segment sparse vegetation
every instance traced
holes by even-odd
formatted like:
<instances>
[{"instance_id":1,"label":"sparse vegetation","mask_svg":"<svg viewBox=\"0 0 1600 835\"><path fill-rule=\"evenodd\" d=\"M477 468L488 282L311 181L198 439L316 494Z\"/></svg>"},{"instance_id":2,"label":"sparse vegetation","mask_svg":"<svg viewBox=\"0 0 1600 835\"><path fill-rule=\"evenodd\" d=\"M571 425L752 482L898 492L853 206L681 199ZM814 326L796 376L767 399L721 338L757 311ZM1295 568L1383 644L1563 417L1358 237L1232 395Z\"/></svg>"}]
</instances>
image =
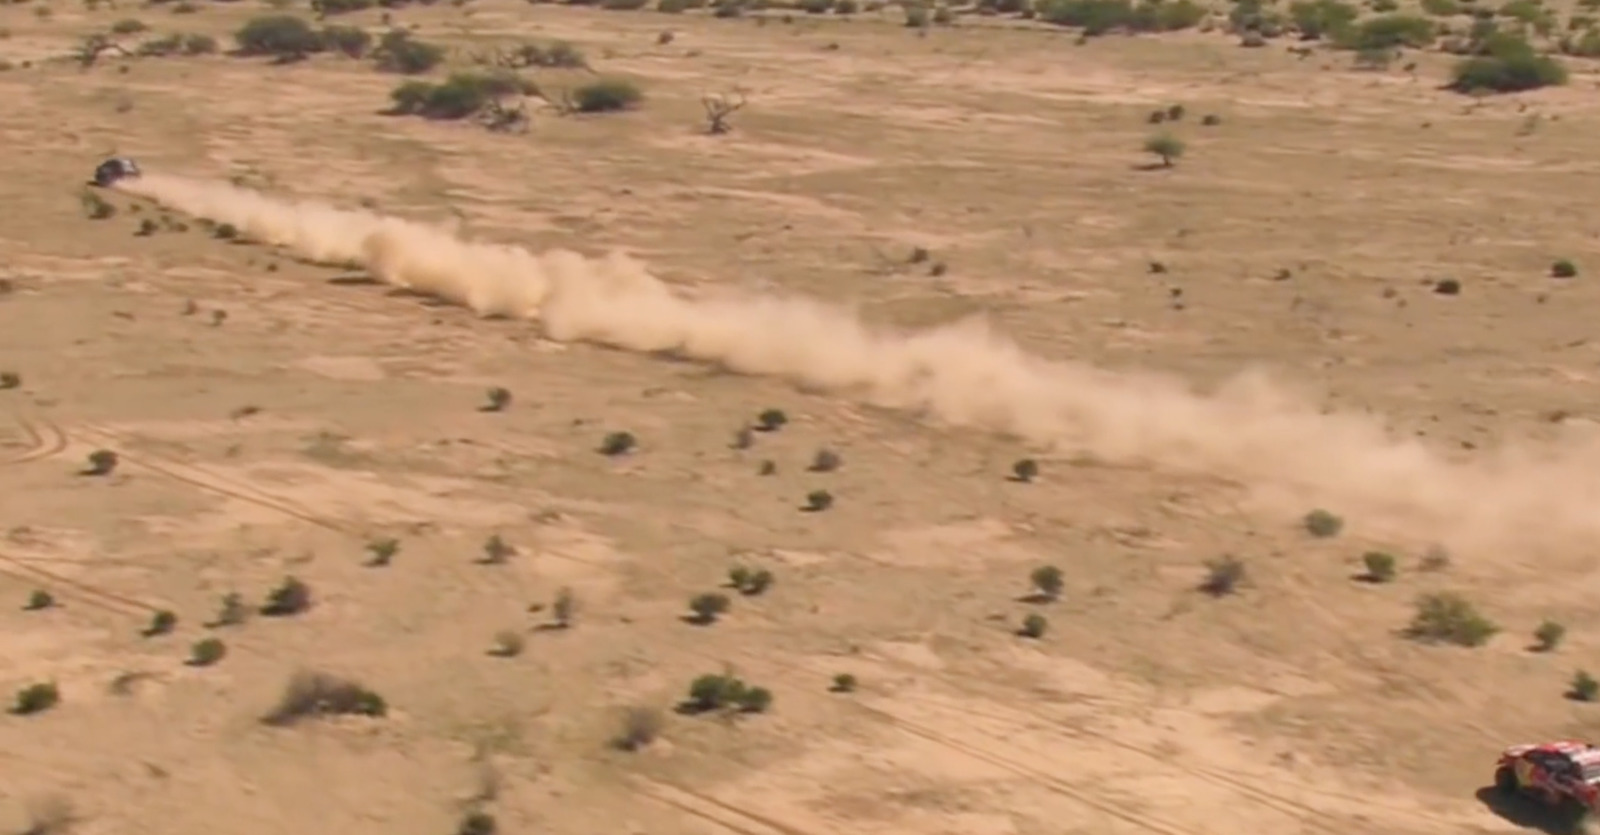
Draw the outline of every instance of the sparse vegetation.
<instances>
[{"instance_id":1,"label":"sparse vegetation","mask_svg":"<svg viewBox=\"0 0 1600 835\"><path fill-rule=\"evenodd\" d=\"M603 440L599 449L602 454L613 457L623 455L631 452L636 448L637 442L635 438L631 433L624 431L609 433Z\"/></svg>"},{"instance_id":2,"label":"sparse vegetation","mask_svg":"<svg viewBox=\"0 0 1600 835\"><path fill-rule=\"evenodd\" d=\"M713 592L698 594L689 601L689 608L691 612L690 621L699 625L709 625L713 623L731 607L731 600L725 595Z\"/></svg>"},{"instance_id":3,"label":"sparse vegetation","mask_svg":"<svg viewBox=\"0 0 1600 835\"><path fill-rule=\"evenodd\" d=\"M1372 551L1363 554L1363 562L1365 569L1363 578L1372 583L1387 583L1395 578L1397 571L1397 559L1392 555L1384 552Z\"/></svg>"},{"instance_id":4,"label":"sparse vegetation","mask_svg":"<svg viewBox=\"0 0 1600 835\"><path fill-rule=\"evenodd\" d=\"M1337 537L1343 530L1344 522L1341 518L1324 509L1315 509L1307 514L1302 520L1305 530L1315 538L1330 538Z\"/></svg>"},{"instance_id":5,"label":"sparse vegetation","mask_svg":"<svg viewBox=\"0 0 1600 835\"><path fill-rule=\"evenodd\" d=\"M218 614L212 626L234 626L243 624L249 618L249 608L245 605L242 595L236 593L229 593L223 597Z\"/></svg>"},{"instance_id":6,"label":"sparse vegetation","mask_svg":"<svg viewBox=\"0 0 1600 835\"><path fill-rule=\"evenodd\" d=\"M61 698L59 688L53 681L29 685L18 691L15 697L12 712L17 715L31 715L45 712L57 706Z\"/></svg>"},{"instance_id":7,"label":"sparse vegetation","mask_svg":"<svg viewBox=\"0 0 1600 835\"><path fill-rule=\"evenodd\" d=\"M496 819L491 813L481 810L470 810L464 814L458 826L456 835L498 835L498 824Z\"/></svg>"},{"instance_id":8,"label":"sparse vegetation","mask_svg":"<svg viewBox=\"0 0 1600 835\"><path fill-rule=\"evenodd\" d=\"M570 628L574 623L578 609L578 601L574 592L569 586L559 589L552 603L551 608L554 624L557 628L564 629Z\"/></svg>"},{"instance_id":9,"label":"sparse vegetation","mask_svg":"<svg viewBox=\"0 0 1600 835\"><path fill-rule=\"evenodd\" d=\"M521 633L514 630L501 630L495 635L493 648L491 654L499 657L512 658L521 655L525 647L525 638Z\"/></svg>"},{"instance_id":10,"label":"sparse vegetation","mask_svg":"<svg viewBox=\"0 0 1600 835\"><path fill-rule=\"evenodd\" d=\"M1478 612L1470 602L1455 592L1439 592L1423 595L1416 603L1414 616L1406 631L1409 638L1430 643L1443 643L1466 647L1475 647L1483 645L1500 630L1498 626Z\"/></svg>"},{"instance_id":11,"label":"sparse vegetation","mask_svg":"<svg viewBox=\"0 0 1600 835\"><path fill-rule=\"evenodd\" d=\"M1012 470L1013 480L1023 483L1030 483L1036 479L1039 473L1039 467L1036 461L1027 458L1016 461L1013 465Z\"/></svg>"},{"instance_id":12,"label":"sparse vegetation","mask_svg":"<svg viewBox=\"0 0 1600 835\"><path fill-rule=\"evenodd\" d=\"M571 93L571 107L579 113L601 113L633 109L643 102L644 94L635 83L626 79L610 77L600 79L581 85Z\"/></svg>"},{"instance_id":13,"label":"sparse vegetation","mask_svg":"<svg viewBox=\"0 0 1600 835\"><path fill-rule=\"evenodd\" d=\"M109 475L116 469L120 459L116 452L102 449L90 453L87 459L88 467L83 471L86 475L99 477Z\"/></svg>"},{"instance_id":14,"label":"sparse vegetation","mask_svg":"<svg viewBox=\"0 0 1600 835\"><path fill-rule=\"evenodd\" d=\"M5 372L0 372L0 390L7 390L20 388L22 384L22 380L21 375L15 372L7 371Z\"/></svg>"},{"instance_id":15,"label":"sparse vegetation","mask_svg":"<svg viewBox=\"0 0 1600 835\"><path fill-rule=\"evenodd\" d=\"M816 490L809 493L806 498L806 503L802 509L808 512L822 512L831 508L835 499L831 493L825 490Z\"/></svg>"},{"instance_id":16,"label":"sparse vegetation","mask_svg":"<svg viewBox=\"0 0 1600 835\"><path fill-rule=\"evenodd\" d=\"M1030 575L1030 581L1037 597L1044 601L1053 601L1058 599L1064 587L1064 579L1062 571L1058 567L1051 565L1045 565L1034 569Z\"/></svg>"},{"instance_id":17,"label":"sparse vegetation","mask_svg":"<svg viewBox=\"0 0 1600 835\"><path fill-rule=\"evenodd\" d=\"M1600 683L1586 671L1580 670L1574 674L1569 687L1568 696L1571 700L1586 702L1594 702L1600 695Z\"/></svg>"},{"instance_id":18,"label":"sparse vegetation","mask_svg":"<svg viewBox=\"0 0 1600 835\"><path fill-rule=\"evenodd\" d=\"M1185 144L1173 134L1162 132L1151 136L1146 139L1144 146L1145 151L1156 156L1160 159L1162 167L1170 168L1178 158L1182 156L1185 150Z\"/></svg>"},{"instance_id":19,"label":"sparse vegetation","mask_svg":"<svg viewBox=\"0 0 1600 835\"><path fill-rule=\"evenodd\" d=\"M1551 620L1545 620L1534 630L1534 643L1532 648L1537 652L1552 652L1557 649L1566 636L1566 627L1561 623Z\"/></svg>"},{"instance_id":20,"label":"sparse vegetation","mask_svg":"<svg viewBox=\"0 0 1600 835\"><path fill-rule=\"evenodd\" d=\"M426 73L436 68L444 61L445 52L441 47L413 38L409 31L402 29L392 29L381 37L376 48L371 53L375 66L379 71L409 75L416 75ZM479 74L461 73L451 78L458 79L476 78ZM456 88L468 86L457 83Z\"/></svg>"},{"instance_id":21,"label":"sparse vegetation","mask_svg":"<svg viewBox=\"0 0 1600 835\"><path fill-rule=\"evenodd\" d=\"M481 560L484 564L501 564L505 562L516 553L516 549L505 541L500 535L494 534L486 541L483 547L483 556Z\"/></svg>"},{"instance_id":22,"label":"sparse vegetation","mask_svg":"<svg viewBox=\"0 0 1600 835\"><path fill-rule=\"evenodd\" d=\"M788 424L788 416L780 409L767 409L759 414L755 427L758 431L767 432L776 432Z\"/></svg>"},{"instance_id":23,"label":"sparse vegetation","mask_svg":"<svg viewBox=\"0 0 1600 835\"><path fill-rule=\"evenodd\" d=\"M732 114L745 106L747 100L742 96L717 95L703 97L702 104L706 115L707 133L714 135L722 135L733 130L729 120Z\"/></svg>"},{"instance_id":24,"label":"sparse vegetation","mask_svg":"<svg viewBox=\"0 0 1600 835\"><path fill-rule=\"evenodd\" d=\"M1048 629L1048 621L1044 616L1037 613L1030 613L1024 617L1018 634L1025 638L1036 639L1041 638Z\"/></svg>"},{"instance_id":25,"label":"sparse vegetation","mask_svg":"<svg viewBox=\"0 0 1600 835\"><path fill-rule=\"evenodd\" d=\"M169 610L159 610L153 614L150 622L143 633L145 637L154 637L169 634L175 629L178 619L175 613Z\"/></svg>"},{"instance_id":26,"label":"sparse vegetation","mask_svg":"<svg viewBox=\"0 0 1600 835\"><path fill-rule=\"evenodd\" d=\"M1568 79L1567 69L1557 59L1541 54L1527 41L1514 35L1491 31L1468 47L1471 56L1463 59L1453 69L1449 89L1464 94L1489 93L1511 93L1565 84Z\"/></svg>"},{"instance_id":27,"label":"sparse vegetation","mask_svg":"<svg viewBox=\"0 0 1600 835\"><path fill-rule=\"evenodd\" d=\"M286 61L300 60L323 50L326 45L321 35L306 20L290 14L275 14L252 18L234 33L234 38L238 48L238 54L245 57L271 57Z\"/></svg>"},{"instance_id":28,"label":"sparse vegetation","mask_svg":"<svg viewBox=\"0 0 1600 835\"><path fill-rule=\"evenodd\" d=\"M370 556L368 565L376 567L388 566L400 550L400 544L398 540L393 538L386 538L372 541L366 546Z\"/></svg>"},{"instance_id":29,"label":"sparse vegetation","mask_svg":"<svg viewBox=\"0 0 1600 835\"><path fill-rule=\"evenodd\" d=\"M380 695L357 682L321 672L303 671L294 675L287 685L277 705L262 718L263 723L274 726L287 726L304 719L325 716L351 715L378 718L386 716L388 711L387 703Z\"/></svg>"},{"instance_id":30,"label":"sparse vegetation","mask_svg":"<svg viewBox=\"0 0 1600 835\"><path fill-rule=\"evenodd\" d=\"M1579 274L1576 266L1571 260L1565 259L1559 259L1552 263L1550 271L1551 277L1564 279L1573 278Z\"/></svg>"},{"instance_id":31,"label":"sparse vegetation","mask_svg":"<svg viewBox=\"0 0 1600 835\"><path fill-rule=\"evenodd\" d=\"M32 592L27 603L24 608L29 611L37 611L51 608L55 606L55 599L48 591L40 589Z\"/></svg>"},{"instance_id":32,"label":"sparse vegetation","mask_svg":"<svg viewBox=\"0 0 1600 835\"><path fill-rule=\"evenodd\" d=\"M191 648L190 658L188 662L190 666L201 667L211 666L221 661L226 655L227 650L226 645L222 640L215 638L207 638L194 643Z\"/></svg>"},{"instance_id":33,"label":"sparse vegetation","mask_svg":"<svg viewBox=\"0 0 1600 835\"><path fill-rule=\"evenodd\" d=\"M1214 597L1222 597L1235 593L1245 578L1245 566L1242 561L1230 555L1207 562L1207 575L1198 588L1203 592Z\"/></svg>"},{"instance_id":34,"label":"sparse vegetation","mask_svg":"<svg viewBox=\"0 0 1600 835\"><path fill-rule=\"evenodd\" d=\"M828 449L820 449L815 454L809 468L811 472L825 473L837 470L842 464L842 459L838 454Z\"/></svg>"},{"instance_id":35,"label":"sparse vegetation","mask_svg":"<svg viewBox=\"0 0 1600 835\"><path fill-rule=\"evenodd\" d=\"M858 681L855 675L847 673L841 673L834 676L832 682L831 691L839 693L847 693L854 692L858 686Z\"/></svg>"},{"instance_id":36,"label":"sparse vegetation","mask_svg":"<svg viewBox=\"0 0 1600 835\"><path fill-rule=\"evenodd\" d=\"M742 713L760 713L769 710L773 700L773 694L765 688L750 685L731 673L703 675L692 682L689 689L689 697L680 707L681 712L693 714L724 710L732 710Z\"/></svg>"},{"instance_id":37,"label":"sparse vegetation","mask_svg":"<svg viewBox=\"0 0 1600 835\"><path fill-rule=\"evenodd\" d=\"M508 389L501 387L493 387L487 391L487 401L482 411L493 412L503 411L511 405L514 396Z\"/></svg>"},{"instance_id":38,"label":"sparse vegetation","mask_svg":"<svg viewBox=\"0 0 1600 835\"><path fill-rule=\"evenodd\" d=\"M116 208L93 190L85 189L80 194L80 201L87 217L93 220L103 220L113 218L116 214Z\"/></svg>"},{"instance_id":39,"label":"sparse vegetation","mask_svg":"<svg viewBox=\"0 0 1600 835\"><path fill-rule=\"evenodd\" d=\"M285 578L283 582L269 593L267 600L261 609L261 614L271 617L287 617L303 613L312 607L312 591L308 584L295 577L291 576Z\"/></svg>"},{"instance_id":40,"label":"sparse vegetation","mask_svg":"<svg viewBox=\"0 0 1600 835\"><path fill-rule=\"evenodd\" d=\"M664 718L661 712L653 708L636 706L627 709L622 716L622 729L612 743L618 748L627 751L636 751L648 746L659 737L664 726Z\"/></svg>"}]
</instances>

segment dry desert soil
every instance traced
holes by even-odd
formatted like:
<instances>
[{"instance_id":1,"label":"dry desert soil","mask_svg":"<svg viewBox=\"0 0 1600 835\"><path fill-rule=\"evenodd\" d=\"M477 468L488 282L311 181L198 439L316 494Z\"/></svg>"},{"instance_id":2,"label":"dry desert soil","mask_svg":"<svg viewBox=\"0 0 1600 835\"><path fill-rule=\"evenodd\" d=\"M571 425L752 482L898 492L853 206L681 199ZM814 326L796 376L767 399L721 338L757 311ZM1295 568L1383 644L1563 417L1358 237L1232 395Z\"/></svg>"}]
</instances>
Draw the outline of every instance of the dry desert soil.
<instances>
[{"instance_id":1,"label":"dry desert soil","mask_svg":"<svg viewBox=\"0 0 1600 835\"><path fill-rule=\"evenodd\" d=\"M1519 438L1555 444L1596 409L1597 250L1592 219L1600 99L1581 59L1566 86L1478 100L1441 90L1454 57L1417 51L1384 70L1355 70L1349 51L1248 48L1222 31L1085 39L1074 30L964 13L950 25L907 27L895 6L846 17L774 10L729 19L490 1L366 10L327 20L379 33L394 25L450 50L434 81L498 48L569 41L598 74L631 80L645 97L628 112L572 114L530 97L526 131L379 113L401 77L339 54L283 63L231 55L69 57L121 19L125 47L174 32L230 37L250 17L299 10L242 2L141 6L37 1L0 7L4 222L0 224L0 366L20 377L0 398L0 694L53 682L60 700L46 711L0 715L0 832L451 834L476 813L503 832L1032 835L1513 832L1543 825L1484 797L1495 755L1506 743L1593 732L1600 707L1562 697L1576 670L1600 665L1589 469L1527 460L1487 470L1495 449ZM1022 396L982 386L937 408L886 409L880 392L735 373L670 355L554 340L525 317L483 317L269 243L243 214L237 234L126 188L82 196L88 172L111 152L134 156L150 176L449 224L473 240L597 255L622 250L680 289L815 296L894 327L925 328L980 314L1029 353L1104 370L1077 393L1088 400L1126 375L1160 371L1205 390L1258 367L1298 393L1237 398L1239 424L1158 396L1070 444L948 417ZM385 713L263 722L295 676L311 671L359 683L384 699ZM1459 593L1502 630L1477 648L1403 636L1420 595ZM766 711L678 713L693 679L728 672L773 696ZM1349 413L1431 450L1411 471L1370 466L1376 436L1339 428ZM289 576L310 587L311 606L288 617L254 611ZM744 97L728 133L705 132L704 96ZM1231 554L1245 573L1231 593L1202 592L1209 565ZM1165 128L1187 145L1173 167L1152 166L1143 142ZM686 623L687 600L721 592L732 606L711 625ZM589 70L524 69L548 93L588 83ZM725 588L733 566L772 572L762 594ZM1059 567L1060 596L1029 600L1031 571ZM1398 558L1389 583L1357 580L1372 551ZM1527 648L1544 620L1568 629L1554 652ZM1321 506L1344 527L1313 536L1301 518ZM788 416L780 430L737 435L768 408ZM192 645L213 638L226 648L214 664L191 663ZM240 623L214 623L228 594L247 604ZM613 743L630 722L654 738L627 751ZM97 450L117 455L109 474L82 474ZM615 432L637 440L624 455L596 451ZM555 600L577 603L567 628L552 627ZM369 545L396 540L390 563L372 566ZM1043 636L1017 634L1028 613L1048 618ZM513 394L504 410L480 409L494 387ZM144 634L161 610L177 615L170 632ZM1010 478L1018 459L1038 462L1031 483ZM818 489L834 498L826 511L800 510ZM482 560L495 535L511 555ZM808 466L826 448L841 466Z\"/></svg>"}]
</instances>

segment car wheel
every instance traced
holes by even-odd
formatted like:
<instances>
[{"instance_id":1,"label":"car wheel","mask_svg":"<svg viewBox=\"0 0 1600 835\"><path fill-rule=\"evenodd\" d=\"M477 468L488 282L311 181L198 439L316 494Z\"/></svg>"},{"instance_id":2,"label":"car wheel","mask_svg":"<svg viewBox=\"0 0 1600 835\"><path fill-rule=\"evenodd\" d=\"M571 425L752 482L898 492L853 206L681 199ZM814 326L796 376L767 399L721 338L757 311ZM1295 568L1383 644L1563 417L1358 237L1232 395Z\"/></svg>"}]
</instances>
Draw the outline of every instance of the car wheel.
<instances>
[{"instance_id":1,"label":"car wheel","mask_svg":"<svg viewBox=\"0 0 1600 835\"><path fill-rule=\"evenodd\" d=\"M1519 790L1519 785L1515 774L1511 768L1503 766L1496 770L1494 781L1496 790L1504 794L1516 794Z\"/></svg>"}]
</instances>

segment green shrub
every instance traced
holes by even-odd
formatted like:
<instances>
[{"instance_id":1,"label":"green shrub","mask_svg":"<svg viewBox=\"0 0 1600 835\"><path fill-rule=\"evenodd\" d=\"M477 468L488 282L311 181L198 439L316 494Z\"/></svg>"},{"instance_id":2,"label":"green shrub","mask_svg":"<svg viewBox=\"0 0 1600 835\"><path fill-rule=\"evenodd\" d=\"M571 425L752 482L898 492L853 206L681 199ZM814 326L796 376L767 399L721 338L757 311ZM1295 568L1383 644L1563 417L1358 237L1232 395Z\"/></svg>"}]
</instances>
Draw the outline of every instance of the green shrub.
<instances>
[{"instance_id":1,"label":"green shrub","mask_svg":"<svg viewBox=\"0 0 1600 835\"><path fill-rule=\"evenodd\" d=\"M1559 259L1552 264L1551 271L1552 277L1559 278L1573 278L1577 276L1578 272L1576 265L1570 259Z\"/></svg>"},{"instance_id":2,"label":"green shrub","mask_svg":"<svg viewBox=\"0 0 1600 835\"><path fill-rule=\"evenodd\" d=\"M360 58L366 55L372 44L372 37L366 30L352 26L330 26L323 29L322 36L327 48L353 58Z\"/></svg>"},{"instance_id":3,"label":"green shrub","mask_svg":"<svg viewBox=\"0 0 1600 835\"><path fill-rule=\"evenodd\" d=\"M1587 671L1579 670L1574 675L1568 692L1569 698L1578 701L1591 702L1600 696L1600 684Z\"/></svg>"},{"instance_id":4,"label":"green shrub","mask_svg":"<svg viewBox=\"0 0 1600 835\"><path fill-rule=\"evenodd\" d=\"M310 7L312 11L322 16L331 16L359 12L373 8L377 4L372 0L311 0Z\"/></svg>"},{"instance_id":5,"label":"green shrub","mask_svg":"<svg viewBox=\"0 0 1600 835\"><path fill-rule=\"evenodd\" d=\"M109 28L112 33L124 35L135 34L146 31L148 27L140 20L130 18L117 21Z\"/></svg>"},{"instance_id":6,"label":"green shrub","mask_svg":"<svg viewBox=\"0 0 1600 835\"><path fill-rule=\"evenodd\" d=\"M1043 616L1035 613L1027 615L1024 619L1018 634L1024 637L1036 639L1042 637L1048 629L1048 620Z\"/></svg>"},{"instance_id":7,"label":"green shrub","mask_svg":"<svg viewBox=\"0 0 1600 835\"><path fill-rule=\"evenodd\" d=\"M426 42L413 39L407 30L396 29L388 32L380 39L377 47L372 53L375 65L380 71L411 75L427 73L444 61L445 53L442 48Z\"/></svg>"},{"instance_id":8,"label":"green shrub","mask_svg":"<svg viewBox=\"0 0 1600 835\"><path fill-rule=\"evenodd\" d=\"M1481 646L1500 630L1498 626L1480 614L1472 604L1456 593L1442 592L1424 595L1416 601L1415 614L1406 631L1410 638L1427 642L1453 644L1466 647Z\"/></svg>"},{"instance_id":9,"label":"green shrub","mask_svg":"<svg viewBox=\"0 0 1600 835\"><path fill-rule=\"evenodd\" d=\"M323 38L304 20L293 15L279 14L254 18L246 22L234 35L240 55L250 57L269 56L287 59L295 59L319 52L324 48Z\"/></svg>"},{"instance_id":10,"label":"green shrub","mask_svg":"<svg viewBox=\"0 0 1600 835\"><path fill-rule=\"evenodd\" d=\"M1342 531L1344 522L1340 517L1328 511L1321 509L1315 509L1307 514L1303 519L1303 525L1309 534L1317 538L1334 538Z\"/></svg>"},{"instance_id":11,"label":"green shrub","mask_svg":"<svg viewBox=\"0 0 1600 835\"><path fill-rule=\"evenodd\" d=\"M1062 571L1058 567L1051 565L1035 568L1030 575L1030 581L1036 591L1046 599L1051 600L1058 598L1064 587L1064 580Z\"/></svg>"},{"instance_id":12,"label":"green shrub","mask_svg":"<svg viewBox=\"0 0 1600 835\"><path fill-rule=\"evenodd\" d=\"M207 638L193 644L191 648L191 656L188 663L192 666L201 667L211 666L222 660L226 654L226 646L224 642L215 638Z\"/></svg>"},{"instance_id":13,"label":"green shrub","mask_svg":"<svg viewBox=\"0 0 1600 835\"><path fill-rule=\"evenodd\" d=\"M1478 56L1464 59L1455 66L1448 89L1461 93L1480 93L1489 92L1512 93L1565 84L1568 78L1566 67L1555 59L1544 55L1529 54L1501 56Z\"/></svg>"},{"instance_id":14,"label":"green shrub","mask_svg":"<svg viewBox=\"0 0 1600 835\"><path fill-rule=\"evenodd\" d=\"M1446 17L1458 15L1463 11L1458 0L1421 0L1421 8L1427 14L1438 17Z\"/></svg>"},{"instance_id":15,"label":"green shrub","mask_svg":"<svg viewBox=\"0 0 1600 835\"><path fill-rule=\"evenodd\" d=\"M831 689L833 692L844 693L854 692L858 686L858 681L855 675L847 673L842 673L834 676Z\"/></svg>"},{"instance_id":16,"label":"green shrub","mask_svg":"<svg viewBox=\"0 0 1600 835\"><path fill-rule=\"evenodd\" d=\"M633 82L619 78L603 78L579 87L573 93L573 106L578 112L589 113L620 111L637 107L643 100L643 93Z\"/></svg>"},{"instance_id":17,"label":"green shrub","mask_svg":"<svg viewBox=\"0 0 1600 835\"><path fill-rule=\"evenodd\" d=\"M725 595L713 592L700 594L692 598L689 603L692 621L699 624L706 625L713 623L731 607L731 600Z\"/></svg>"},{"instance_id":18,"label":"green shrub","mask_svg":"<svg viewBox=\"0 0 1600 835\"><path fill-rule=\"evenodd\" d=\"M1136 5L1128 0L1051 0L1039 6L1038 13L1040 20L1057 25L1083 29L1085 35L1094 36L1114 31L1143 32L1176 31L1196 27L1206 16L1206 8L1190 0L1144 0Z\"/></svg>"},{"instance_id":19,"label":"green shrub","mask_svg":"<svg viewBox=\"0 0 1600 835\"><path fill-rule=\"evenodd\" d=\"M34 684L23 688L16 694L12 712L18 715L31 715L46 711L56 706L60 700L60 693L56 684L52 682Z\"/></svg>"},{"instance_id":20,"label":"green shrub","mask_svg":"<svg viewBox=\"0 0 1600 835\"><path fill-rule=\"evenodd\" d=\"M1559 646L1566 634L1566 629L1564 625L1552 620L1544 620L1534 632L1534 642L1533 649L1538 652L1552 652Z\"/></svg>"},{"instance_id":21,"label":"green shrub","mask_svg":"<svg viewBox=\"0 0 1600 835\"><path fill-rule=\"evenodd\" d=\"M1351 29L1359 15L1359 8L1336 0L1298 0L1289 6L1290 18L1294 26L1306 39L1317 39L1338 35Z\"/></svg>"},{"instance_id":22,"label":"green shrub","mask_svg":"<svg viewBox=\"0 0 1600 835\"><path fill-rule=\"evenodd\" d=\"M1335 44L1341 48L1359 51L1376 50L1390 50L1403 47L1424 48L1432 45L1438 38L1438 26L1432 21L1423 17L1404 14L1386 14L1366 20L1358 25L1338 32Z\"/></svg>"},{"instance_id":23,"label":"green shrub","mask_svg":"<svg viewBox=\"0 0 1600 835\"><path fill-rule=\"evenodd\" d=\"M1145 151L1159 157L1163 167L1171 167L1176 159L1182 156L1185 150L1185 145L1181 140L1171 133L1162 132L1147 138L1143 147Z\"/></svg>"},{"instance_id":24,"label":"green shrub","mask_svg":"<svg viewBox=\"0 0 1600 835\"><path fill-rule=\"evenodd\" d=\"M1397 571L1397 562L1394 556L1384 552L1372 551L1363 555L1363 561L1366 572L1365 576L1367 580L1376 583L1385 583L1394 579Z\"/></svg>"},{"instance_id":25,"label":"green shrub","mask_svg":"<svg viewBox=\"0 0 1600 835\"><path fill-rule=\"evenodd\" d=\"M438 120L452 120L466 118L477 113L498 97L515 93L527 93L533 89L531 83L508 71L482 72L467 71L452 74L445 82L436 85L417 80L403 82L391 91L392 114L415 115Z\"/></svg>"}]
</instances>

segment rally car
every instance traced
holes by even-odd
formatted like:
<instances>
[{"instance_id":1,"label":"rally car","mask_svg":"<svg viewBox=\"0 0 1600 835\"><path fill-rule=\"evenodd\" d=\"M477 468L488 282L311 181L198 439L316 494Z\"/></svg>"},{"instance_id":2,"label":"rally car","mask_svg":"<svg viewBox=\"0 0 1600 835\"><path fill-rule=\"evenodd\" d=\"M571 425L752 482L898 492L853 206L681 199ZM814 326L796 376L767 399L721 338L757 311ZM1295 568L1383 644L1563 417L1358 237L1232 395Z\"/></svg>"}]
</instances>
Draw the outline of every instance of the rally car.
<instances>
[{"instance_id":1,"label":"rally car","mask_svg":"<svg viewBox=\"0 0 1600 835\"><path fill-rule=\"evenodd\" d=\"M1514 745L1504 750L1498 760L1494 776L1496 789L1505 795L1530 797L1568 813L1579 815L1600 811L1600 747L1578 740L1560 740L1546 743Z\"/></svg>"},{"instance_id":2,"label":"rally car","mask_svg":"<svg viewBox=\"0 0 1600 835\"><path fill-rule=\"evenodd\" d=\"M99 164L95 170L92 179L93 184L100 187L108 187L122 179L139 177L141 173L137 164L134 160L124 157L112 157Z\"/></svg>"}]
</instances>

